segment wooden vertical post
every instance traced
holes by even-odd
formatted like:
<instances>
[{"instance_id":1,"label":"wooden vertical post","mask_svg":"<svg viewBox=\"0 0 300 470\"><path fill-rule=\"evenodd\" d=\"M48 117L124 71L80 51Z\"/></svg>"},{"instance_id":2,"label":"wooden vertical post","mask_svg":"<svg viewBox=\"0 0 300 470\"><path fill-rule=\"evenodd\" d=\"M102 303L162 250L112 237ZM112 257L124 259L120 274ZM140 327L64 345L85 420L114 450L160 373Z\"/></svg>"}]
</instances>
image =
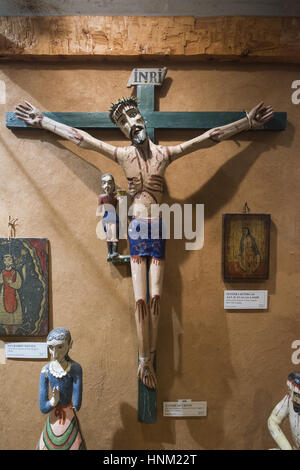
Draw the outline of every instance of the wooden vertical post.
<instances>
[{"instance_id":1,"label":"wooden vertical post","mask_svg":"<svg viewBox=\"0 0 300 470\"><path fill-rule=\"evenodd\" d=\"M147 387L138 379L138 420L145 423L156 423L156 390ZM154 85L137 85L137 96L139 103L139 108L142 114L147 111L154 111ZM148 303L150 298L149 289L149 260L147 260L147 301ZM155 137L154 128L147 126L147 131L150 139L154 142ZM156 373L156 355L154 361L154 369Z\"/></svg>"}]
</instances>

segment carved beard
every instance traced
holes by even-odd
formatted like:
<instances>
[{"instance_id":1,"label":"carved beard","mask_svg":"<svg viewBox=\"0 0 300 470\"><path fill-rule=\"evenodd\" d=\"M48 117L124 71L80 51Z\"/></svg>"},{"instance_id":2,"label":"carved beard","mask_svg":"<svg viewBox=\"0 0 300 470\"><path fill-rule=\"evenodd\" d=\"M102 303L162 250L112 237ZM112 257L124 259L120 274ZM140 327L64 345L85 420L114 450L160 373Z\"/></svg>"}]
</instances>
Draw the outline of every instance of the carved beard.
<instances>
[{"instance_id":1,"label":"carved beard","mask_svg":"<svg viewBox=\"0 0 300 470\"><path fill-rule=\"evenodd\" d=\"M300 415L300 405L294 402L293 403L293 408L295 412L299 415Z\"/></svg>"},{"instance_id":2,"label":"carved beard","mask_svg":"<svg viewBox=\"0 0 300 470\"><path fill-rule=\"evenodd\" d=\"M145 127L139 126L135 126L137 127L132 128L130 132L130 138L133 145L140 145L144 143L146 141L147 137L147 132ZM137 129L140 131L136 133L133 132Z\"/></svg>"}]
</instances>

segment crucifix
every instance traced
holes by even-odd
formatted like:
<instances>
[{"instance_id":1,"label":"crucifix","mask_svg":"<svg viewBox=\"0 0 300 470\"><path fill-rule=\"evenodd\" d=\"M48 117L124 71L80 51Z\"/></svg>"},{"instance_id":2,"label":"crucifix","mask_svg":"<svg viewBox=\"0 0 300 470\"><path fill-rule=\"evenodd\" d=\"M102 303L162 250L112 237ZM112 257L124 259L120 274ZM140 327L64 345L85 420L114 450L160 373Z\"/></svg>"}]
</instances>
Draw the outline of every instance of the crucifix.
<instances>
[{"instance_id":1,"label":"crucifix","mask_svg":"<svg viewBox=\"0 0 300 470\"><path fill-rule=\"evenodd\" d=\"M132 84L136 85L137 98L132 97L119 99L111 107L109 113L43 113L27 102L18 105L15 113L7 113L7 127L15 129L33 126L50 131L73 142L83 148L95 150L122 166L127 178L129 191L133 198L133 215L129 228L130 258L135 302L135 315L139 348L138 371L139 384L138 415L141 422L156 422L156 346L164 270L165 244L162 234L161 218L151 218L151 206L162 203L164 175L167 166L177 159L197 150L208 148L242 131L253 129L281 130L285 128L286 113L274 113L272 108L261 103L248 112L158 112L154 110L154 94L155 86L160 85L167 69L151 69L148 74L144 69L135 69ZM207 130L199 136L175 146L163 146L155 144L155 129L167 129L202 129ZM115 128L117 125L132 144L126 147L115 147L91 136L85 130ZM133 232L137 233L137 228L148 235L138 240L130 236ZM151 235L153 229L159 234L154 240Z\"/></svg>"}]
</instances>

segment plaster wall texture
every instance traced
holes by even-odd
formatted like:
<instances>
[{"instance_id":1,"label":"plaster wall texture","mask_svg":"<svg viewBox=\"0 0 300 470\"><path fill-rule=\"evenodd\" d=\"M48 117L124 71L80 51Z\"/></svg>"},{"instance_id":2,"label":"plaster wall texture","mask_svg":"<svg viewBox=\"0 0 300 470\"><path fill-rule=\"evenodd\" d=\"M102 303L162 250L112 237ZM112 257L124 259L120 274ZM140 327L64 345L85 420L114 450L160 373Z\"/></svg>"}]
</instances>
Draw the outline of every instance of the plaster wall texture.
<instances>
[{"instance_id":1,"label":"plaster wall texture","mask_svg":"<svg viewBox=\"0 0 300 470\"><path fill-rule=\"evenodd\" d=\"M288 114L288 128L281 132L249 132L204 151L198 151L173 163L166 171L166 203L205 203L205 243L201 251L185 251L184 240L170 240L168 244L158 350L158 416L156 424L137 423L137 382L136 378L137 342L133 311L134 301L129 270L125 265L118 268L106 262L106 243L96 237L96 211L101 172L112 172L119 187L126 188L125 177L117 164L94 152L81 149L46 132L37 130L12 132L5 127L5 112L10 111L24 98L45 111L106 111L115 99L128 93L126 86L132 66L123 64L1 64L0 78L5 84L7 98L0 103L1 123L0 148L1 170L0 233L6 237L8 214L18 218L17 237L47 237L50 241L50 327L64 326L70 329L74 340L71 356L82 365L84 373L83 405L79 415L88 449L265 449L275 446L267 431L267 417L286 391L286 376L298 366L291 364L292 342L299 338L300 225L299 220L299 155L300 138L297 132L299 106L291 103L291 83L300 77L300 66L208 64L171 64L163 88L157 91L157 107L162 111L231 111L249 109L261 100ZM270 280L258 283L223 283L221 273L222 213L241 212L246 200L252 212L272 214ZM38 408L38 387L40 370L46 361L6 360L6 364L0 364L0 449L34 449L45 421ZM226 312L223 308L223 291L230 289L268 289L270 306L267 311ZM196 419L174 419L162 417L162 401L175 401L183 398L208 401L208 417ZM177 143L195 136L197 131L158 131L158 141L163 144ZM116 145L127 145L121 134L117 131L92 132L97 137Z\"/></svg>"}]
</instances>

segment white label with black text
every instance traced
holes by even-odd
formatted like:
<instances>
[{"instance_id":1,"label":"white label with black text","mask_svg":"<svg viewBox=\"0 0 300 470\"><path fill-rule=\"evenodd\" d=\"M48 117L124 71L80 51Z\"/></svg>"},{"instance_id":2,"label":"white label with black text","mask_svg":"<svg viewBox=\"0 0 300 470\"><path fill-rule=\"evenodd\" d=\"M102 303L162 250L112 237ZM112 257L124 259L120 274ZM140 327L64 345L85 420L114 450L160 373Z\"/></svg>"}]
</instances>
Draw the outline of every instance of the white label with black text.
<instances>
[{"instance_id":1,"label":"white label with black text","mask_svg":"<svg viewBox=\"0 0 300 470\"><path fill-rule=\"evenodd\" d=\"M48 352L47 343L37 342L30 342L26 343L19 342L15 343L6 343L5 346L6 358L39 358L48 359Z\"/></svg>"},{"instance_id":2,"label":"white label with black text","mask_svg":"<svg viewBox=\"0 0 300 470\"><path fill-rule=\"evenodd\" d=\"M225 290L224 293L224 309L267 309L268 294L268 290L248 290L250 291L242 290Z\"/></svg>"},{"instance_id":3,"label":"white label with black text","mask_svg":"<svg viewBox=\"0 0 300 470\"><path fill-rule=\"evenodd\" d=\"M191 400L179 400L176 402L163 402L163 415L166 417L180 417L207 416L207 401L200 401L194 402Z\"/></svg>"}]
</instances>

